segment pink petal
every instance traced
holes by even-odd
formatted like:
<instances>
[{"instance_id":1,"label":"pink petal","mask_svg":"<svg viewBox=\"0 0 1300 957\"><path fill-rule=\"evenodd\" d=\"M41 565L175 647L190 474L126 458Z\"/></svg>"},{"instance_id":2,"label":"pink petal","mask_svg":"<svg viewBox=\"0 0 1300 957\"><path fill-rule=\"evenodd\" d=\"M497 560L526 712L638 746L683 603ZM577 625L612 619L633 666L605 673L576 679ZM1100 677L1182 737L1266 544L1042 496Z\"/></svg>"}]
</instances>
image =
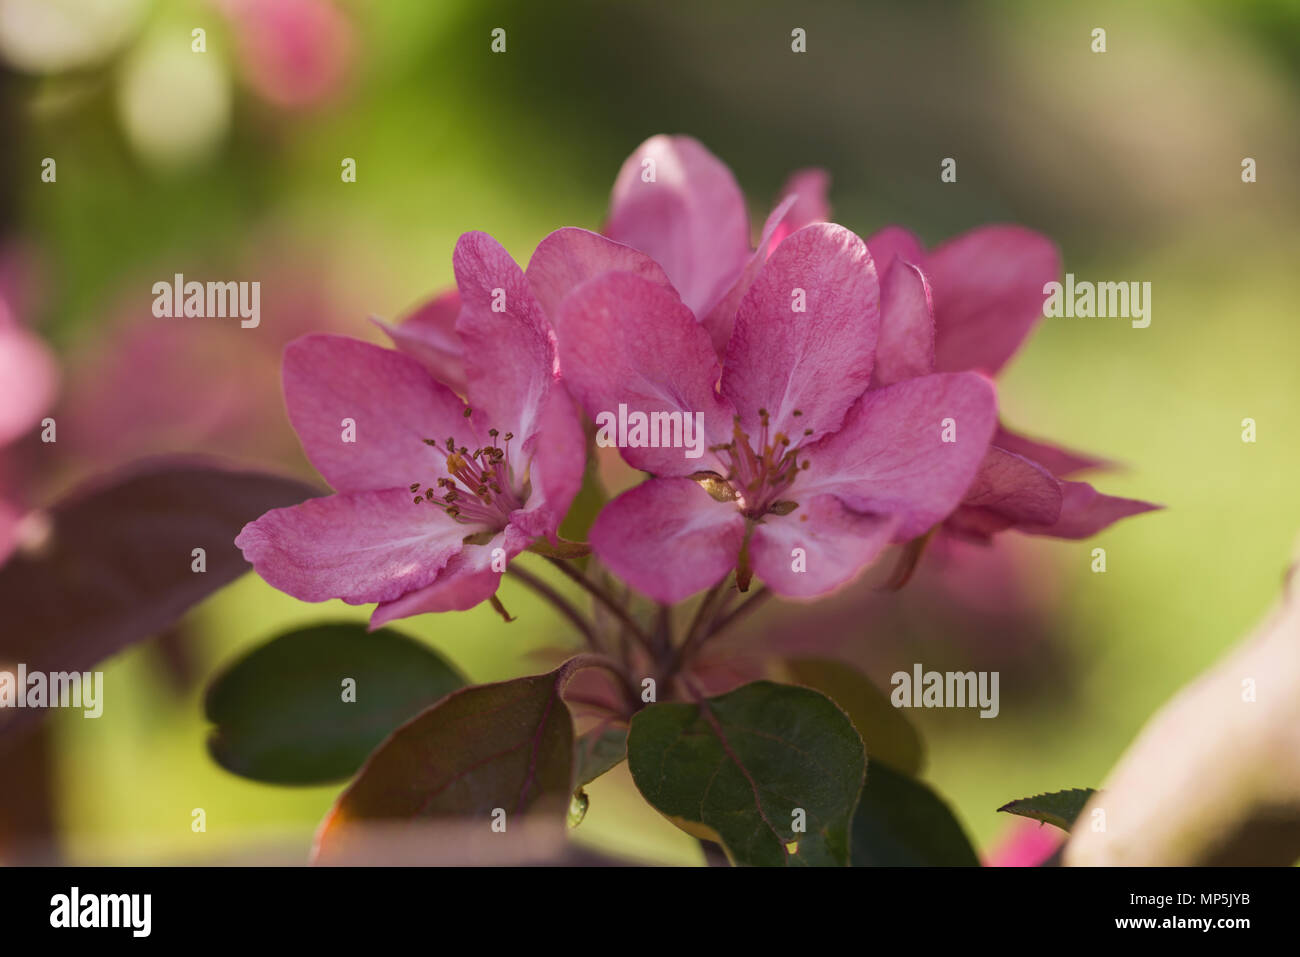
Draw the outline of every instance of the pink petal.
<instances>
[{"instance_id":1,"label":"pink petal","mask_svg":"<svg viewBox=\"0 0 1300 957\"><path fill-rule=\"evenodd\" d=\"M702 316L735 280L750 254L750 226L743 196L728 167L691 137L658 135L647 140L623 163L612 191L610 215L604 231L610 238L640 250L660 263L685 302L697 316ZM654 181L648 183L642 178L649 175L647 161L653 161Z\"/></svg>"},{"instance_id":2,"label":"pink petal","mask_svg":"<svg viewBox=\"0 0 1300 957\"><path fill-rule=\"evenodd\" d=\"M822 495L802 500L798 509L786 516L769 515L755 526L750 544L750 553L755 575L778 595L794 598L813 598L831 592L855 578L889 543L898 523L894 517L859 513L851 510L833 496Z\"/></svg>"},{"instance_id":3,"label":"pink petal","mask_svg":"<svg viewBox=\"0 0 1300 957\"><path fill-rule=\"evenodd\" d=\"M483 232L468 232L459 238L452 261L463 305L455 327L464 344L464 359L470 403L485 432L488 427L514 432L516 447L526 451L536 433L542 405L556 377L556 356L549 324L522 271L500 244Z\"/></svg>"},{"instance_id":4,"label":"pink petal","mask_svg":"<svg viewBox=\"0 0 1300 957\"><path fill-rule=\"evenodd\" d=\"M1055 245L1043 235L1017 226L990 226L972 230L937 247L923 262L933 290L936 325L936 368L941 371L981 370L990 374L997 372L1014 354L1043 314L1044 284L1060 279L1061 260Z\"/></svg>"},{"instance_id":5,"label":"pink petal","mask_svg":"<svg viewBox=\"0 0 1300 957\"><path fill-rule=\"evenodd\" d=\"M768 256L767 250L771 247L773 235L788 211L795 203L795 197L788 197L772 211L765 223L757 249L750 257L740 275L725 294L701 321L708 331L715 350L720 356L724 354L734 328L735 316L741 302L759 273Z\"/></svg>"},{"instance_id":6,"label":"pink petal","mask_svg":"<svg viewBox=\"0 0 1300 957\"><path fill-rule=\"evenodd\" d=\"M643 252L590 231L573 227L564 227L551 233L540 242L526 267L526 276L537 300L547 317L554 317L564 296L586 280L608 271L630 272L650 281L668 287L672 286L662 267Z\"/></svg>"},{"instance_id":7,"label":"pink petal","mask_svg":"<svg viewBox=\"0 0 1300 957\"><path fill-rule=\"evenodd\" d=\"M481 529L456 522L430 503L416 504L404 488L381 491L353 492L309 500L299 505L270 511L245 526L234 541L260 576L274 587L306 602L339 598L351 604L390 601L431 583L452 557L461 551L464 537Z\"/></svg>"},{"instance_id":8,"label":"pink petal","mask_svg":"<svg viewBox=\"0 0 1300 957\"><path fill-rule=\"evenodd\" d=\"M919 267L895 257L887 268L881 283L881 320L872 381L872 388L879 388L905 379L930 374L934 369L934 323L931 293L926 277Z\"/></svg>"},{"instance_id":9,"label":"pink petal","mask_svg":"<svg viewBox=\"0 0 1300 957\"><path fill-rule=\"evenodd\" d=\"M757 437L761 408L771 413L771 432L783 432L795 441L811 441L839 427L846 411L870 383L879 322L879 291L874 267L865 243L851 232L835 224L814 224L790 236L769 259L740 305L724 363L722 394L733 403L748 434ZM804 312L795 312L801 290Z\"/></svg>"},{"instance_id":10,"label":"pink petal","mask_svg":"<svg viewBox=\"0 0 1300 957\"><path fill-rule=\"evenodd\" d=\"M1084 470L1116 467L1110 460L1074 451L1058 445L1029 438L1000 425L994 440L995 445L1040 464L1055 476L1063 478Z\"/></svg>"},{"instance_id":11,"label":"pink petal","mask_svg":"<svg viewBox=\"0 0 1300 957\"><path fill-rule=\"evenodd\" d=\"M451 558L432 584L411 592L395 600L378 604L372 615L369 628L376 629L395 620L420 614L467 610L489 599L497 590L502 574L494 569L494 557L501 557L507 563L519 554L527 544L527 538L508 528L485 545L466 545L461 552Z\"/></svg>"},{"instance_id":12,"label":"pink petal","mask_svg":"<svg viewBox=\"0 0 1300 957\"><path fill-rule=\"evenodd\" d=\"M397 349L420 361L434 378L460 394L465 394L466 388L463 360L463 346L455 328L461 305L459 291L453 288L440 294L418 308L400 323L391 324L378 319L371 320L391 338Z\"/></svg>"},{"instance_id":13,"label":"pink petal","mask_svg":"<svg viewBox=\"0 0 1300 957\"><path fill-rule=\"evenodd\" d=\"M434 381L418 362L407 355L346 337L316 334L297 339L286 348L283 365L283 384L289 416L310 461L335 490L344 492L405 487L446 475L443 455L423 443L426 437L442 441L454 434L465 445L483 444L470 441L470 429L463 415L464 404L450 389ZM344 442L344 419L355 422L355 442Z\"/></svg>"},{"instance_id":14,"label":"pink petal","mask_svg":"<svg viewBox=\"0 0 1300 957\"><path fill-rule=\"evenodd\" d=\"M1018 524L1052 524L1060 517L1062 505L1061 485L1044 467L994 445L989 450L972 485L962 500L961 506L948 520L946 527L972 538L983 539L996 532Z\"/></svg>"},{"instance_id":15,"label":"pink petal","mask_svg":"<svg viewBox=\"0 0 1300 957\"><path fill-rule=\"evenodd\" d=\"M593 420L607 412L617 417L620 403L626 405L628 413L680 412L687 415L702 413L706 447L730 439L734 412L715 390L720 366L707 334L671 289L627 273L608 273L586 282L564 300L555 320L567 387ZM630 465L660 475L686 475L705 469L725 470L714 454L706 451L701 458L687 458L683 448L623 448L619 450Z\"/></svg>"},{"instance_id":16,"label":"pink petal","mask_svg":"<svg viewBox=\"0 0 1300 957\"><path fill-rule=\"evenodd\" d=\"M1067 481L1061 483L1063 499L1059 520L1055 523L1042 525L1026 524L1017 527L1027 533L1067 539L1082 539L1092 536L1120 519L1163 508L1162 506L1143 501L1111 496L1101 493L1088 483Z\"/></svg>"},{"instance_id":17,"label":"pink petal","mask_svg":"<svg viewBox=\"0 0 1300 957\"><path fill-rule=\"evenodd\" d=\"M992 383L975 373L927 375L866 393L848 413L841 429L805 451L810 468L795 481L792 497L797 500L824 493L835 494L854 511L898 515L902 521L895 537L900 542L923 533L954 511L970 487L987 452L996 422L996 399ZM956 423L955 442L942 441L947 419Z\"/></svg>"},{"instance_id":18,"label":"pink petal","mask_svg":"<svg viewBox=\"0 0 1300 957\"><path fill-rule=\"evenodd\" d=\"M0 328L0 445L6 444L36 425L53 400L59 376L53 355L38 338L15 324ZM0 314L6 310L0 302Z\"/></svg>"},{"instance_id":19,"label":"pink petal","mask_svg":"<svg viewBox=\"0 0 1300 957\"><path fill-rule=\"evenodd\" d=\"M550 390L542 410L538 440L533 449L528 469L531 492L524 508L511 516L511 522L534 538L544 536L553 540L582 482L586 459L586 438L573 400L565 388L558 387Z\"/></svg>"},{"instance_id":20,"label":"pink petal","mask_svg":"<svg viewBox=\"0 0 1300 957\"><path fill-rule=\"evenodd\" d=\"M810 224L830 221L831 211L828 196L830 184L830 175L826 170L817 168L797 170L789 177L780 194L781 198L778 208L786 207L786 211L769 237L760 242L759 249L764 256L770 255L787 236ZM793 205L785 206L793 198Z\"/></svg>"},{"instance_id":21,"label":"pink petal","mask_svg":"<svg viewBox=\"0 0 1300 957\"><path fill-rule=\"evenodd\" d=\"M716 502L696 483L685 478L651 479L617 497L600 512L589 534L594 553L614 572L638 590L657 601L674 603L718 583L735 567L745 532L745 521L733 504Z\"/></svg>"},{"instance_id":22,"label":"pink petal","mask_svg":"<svg viewBox=\"0 0 1300 957\"><path fill-rule=\"evenodd\" d=\"M896 256L903 261L924 267L926 263L926 253L924 245L913 233L900 226L889 226L868 237L866 242L874 261L878 264L878 268L888 268Z\"/></svg>"}]
</instances>

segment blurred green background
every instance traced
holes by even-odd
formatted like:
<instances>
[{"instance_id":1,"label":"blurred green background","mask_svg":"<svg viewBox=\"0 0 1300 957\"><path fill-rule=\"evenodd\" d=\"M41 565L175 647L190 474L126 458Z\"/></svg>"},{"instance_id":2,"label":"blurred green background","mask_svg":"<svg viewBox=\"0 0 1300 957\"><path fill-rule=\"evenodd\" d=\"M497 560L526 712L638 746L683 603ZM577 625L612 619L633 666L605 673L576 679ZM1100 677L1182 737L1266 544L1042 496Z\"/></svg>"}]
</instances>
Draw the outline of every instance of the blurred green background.
<instances>
[{"instance_id":1,"label":"blurred green background","mask_svg":"<svg viewBox=\"0 0 1300 957\"><path fill-rule=\"evenodd\" d=\"M694 134L733 168L758 222L790 170L819 165L831 171L834 219L864 235L897 221L932 243L986 222L1018 222L1053 236L1078 279L1151 281L1152 325L1138 330L1121 320L1046 319L999 384L1008 423L1126 463L1124 471L1093 479L1104 491L1164 502L1166 511L1124 522L1087 543L1021 539L1011 545L1049 611L1043 636L1069 666L1016 674L1034 688L1003 687L1002 716L912 714L930 740L930 777L983 849L1006 832L998 805L1031 792L1097 784L1150 713L1252 625L1275 597L1300 523L1300 325L1300 4L1283 0L1168 3L895 3L452 2L337 3L349 42L339 81L315 103L284 106L240 70L240 30L215 2L120 0L114 29L84 22L72 0L47 3L74 11L62 27L0 35L0 121L5 126L0 211L6 236L35 251L45 283L33 320L69 364L64 388L76 390L79 356L101 357L119 332L150 328L151 283L180 271L259 280L272 296L279 257L306 261L324 315L265 312L260 330L221 327L230 349L255 357L282 329L324 326L370 338L369 313L392 319L451 282L450 250L463 230L487 230L524 262L541 236L562 224L599 228L617 166L649 134ZM291 625L329 618L364 619L367 609L302 605L249 576L201 606L186 622L195 683L180 691L159 678L157 650L144 645L108 663L105 718L94 722L57 714L52 722L58 846L73 863L150 863L247 859L300 860L338 788L286 789L245 782L216 767L203 750L202 682L241 651ZM506 626L488 609L400 622L480 681L540 670L530 650L566 640L553 613L507 581L502 599L520 621ZM576 838L652 861L699 862L698 845L641 804L622 769L590 786L591 809ZM244 361L177 355L181 373L164 382L143 371L137 389L163 409L180 389L251 375ZM268 401L244 429L292 443L281 405ZM808 610L808 628L851 628L853 641L875 641L872 621L822 622ZM47 480L50 495L90 467L65 466ZM958 183L940 183L941 158L958 159ZM207 29L207 54L190 53L192 28ZM57 158L57 183L39 181L42 158ZM793 27L807 30L807 54L789 51ZM1107 548L1107 573L1088 570L1095 546ZM507 30L507 53L489 51L492 28ZM1241 182L1242 158L1258 161L1258 183ZM190 832L193 807L207 810L207 833ZM357 160L357 182L340 182L342 158ZM1090 51L1093 28L1107 30L1107 53ZM1258 443L1241 441L1245 417L1257 420Z\"/></svg>"}]
</instances>

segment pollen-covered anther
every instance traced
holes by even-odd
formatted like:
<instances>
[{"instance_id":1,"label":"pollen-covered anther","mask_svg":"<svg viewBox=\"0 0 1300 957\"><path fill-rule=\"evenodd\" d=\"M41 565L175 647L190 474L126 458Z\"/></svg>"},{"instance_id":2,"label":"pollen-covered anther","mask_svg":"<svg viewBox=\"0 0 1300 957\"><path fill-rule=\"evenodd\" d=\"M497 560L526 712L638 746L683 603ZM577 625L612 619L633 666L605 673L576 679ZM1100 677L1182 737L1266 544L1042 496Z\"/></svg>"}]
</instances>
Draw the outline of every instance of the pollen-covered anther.
<instances>
[{"instance_id":1,"label":"pollen-covered anther","mask_svg":"<svg viewBox=\"0 0 1300 957\"><path fill-rule=\"evenodd\" d=\"M760 427L756 444L744 430L739 415L733 419L733 441L709 448L728 466L725 476L713 475L707 484L696 477L710 494L718 501L730 499L749 517L758 518L767 513L787 514L797 508L797 503L781 497L793 483L799 472L807 468L809 463L798 459L798 449L787 434L780 431L770 434L771 418L768 410L760 408L758 412ZM718 486L721 482L728 487L730 494L724 496ZM802 416L801 411L794 409L793 416ZM812 429L803 432L805 437L812 434Z\"/></svg>"},{"instance_id":2,"label":"pollen-covered anther","mask_svg":"<svg viewBox=\"0 0 1300 957\"><path fill-rule=\"evenodd\" d=\"M479 447L471 451L468 446L458 444L453 436L441 442L425 438L424 443L444 453L447 475L438 478L433 486L425 487L418 483L411 485L411 491L417 493L415 503L428 502L442 508L451 517L465 524L483 524L493 528L503 528L508 522L510 513L521 506L523 497L515 492L509 472L507 449L497 446L499 433L495 428L488 431L493 445ZM506 432L505 441L509 442L513 435ZM445 491L440 497L434 488Z\"/></svg>"}]
</instances>

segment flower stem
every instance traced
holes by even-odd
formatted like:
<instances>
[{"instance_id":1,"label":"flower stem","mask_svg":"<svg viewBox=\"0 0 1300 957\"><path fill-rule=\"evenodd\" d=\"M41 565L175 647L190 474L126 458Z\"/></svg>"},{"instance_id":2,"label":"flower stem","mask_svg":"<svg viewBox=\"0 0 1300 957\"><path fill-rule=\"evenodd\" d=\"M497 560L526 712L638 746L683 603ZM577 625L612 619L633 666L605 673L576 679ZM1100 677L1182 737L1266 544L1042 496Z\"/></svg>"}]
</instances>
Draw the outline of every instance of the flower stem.
<instances>
[{"instance_id":1,"label":"flower stem","mask_svg":"<svg viewBox=\"0 0 1300 957\"><path fill-rule=\"evenodd\" d=\"M650 638L637 622L629 615L627 611L602 588L577 569L568 564L565 560L547 557L549 561L563 573L586 591L616 617L643 645L649 651L653 651Z\"/></svg>"},{"instance_id":2,"label":"flower stem","mask_svg":"<svg viewBox=\"0 0 1300 957\"><path fill-rule=\"evenodd\" d=\"M507 568L507 573L529 587L540 596L547 600L565 617L581 631L589 647L594 651L603 651L594 627L587 617L580 612L575 606L548 584L527 570L520 568L514 563Z\"/></svg>"}]
</instances>

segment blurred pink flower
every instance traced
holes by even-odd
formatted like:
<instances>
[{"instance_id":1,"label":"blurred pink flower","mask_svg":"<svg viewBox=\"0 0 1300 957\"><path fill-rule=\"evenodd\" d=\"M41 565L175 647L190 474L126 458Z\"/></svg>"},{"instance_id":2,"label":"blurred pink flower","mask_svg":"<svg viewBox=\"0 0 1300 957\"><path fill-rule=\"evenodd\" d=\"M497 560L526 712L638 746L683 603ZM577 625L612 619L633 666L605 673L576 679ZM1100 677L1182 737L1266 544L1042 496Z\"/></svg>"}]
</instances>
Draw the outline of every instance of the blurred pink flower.
<instances>
[{"instance_id":1,"label":"blurred pink flower","mask_svg":"<svg viewBox=\"0 0 1300 957\"><path fill-rule=\"evenodd\" d=\"M302 108L316 105L336 93L342 84L353 56L355 37L351 22L331 0L213 0L232 22L237 38L239 64L243 76L258 95L274 105L284 108Z\"/></svg>"},{"instance_id":2,"label":"blurred pink flower","mask_svg":"<svg viewBox=\"0 0 1300 957\"><path fill-rule=\"evenodd\" d=\"M1065 834L1053 826L1031 821L1017 821L1004 835L998 843L985 854L985 867L1042 867L1064 843Z\"/></svg>"}]
</instances>

